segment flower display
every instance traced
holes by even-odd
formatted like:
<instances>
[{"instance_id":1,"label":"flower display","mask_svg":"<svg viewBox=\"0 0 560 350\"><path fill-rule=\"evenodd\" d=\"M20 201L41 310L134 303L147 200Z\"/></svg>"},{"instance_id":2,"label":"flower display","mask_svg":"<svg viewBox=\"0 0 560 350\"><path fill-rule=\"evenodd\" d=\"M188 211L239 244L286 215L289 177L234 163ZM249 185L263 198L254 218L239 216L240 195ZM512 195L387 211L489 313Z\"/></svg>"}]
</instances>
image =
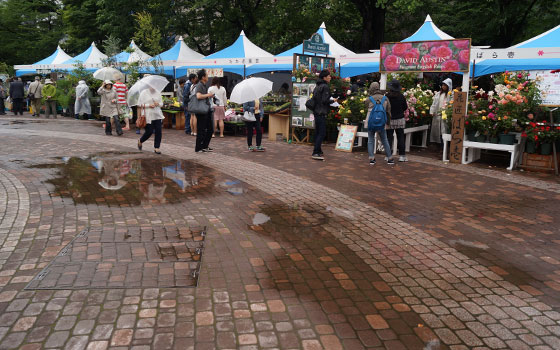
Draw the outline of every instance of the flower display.
<instances>
[{"instance_id":1,"label":"flower display","mask_svg":"<svg viewBox=\"0 0 560 350\"><path fill-rule=\"evenodd\" d=\"M418 84L413 88L406 91L403 94L407 100L408 108L404 113L408 125L413 126L417 126L427 124L430 122L431 118L429 110L433 100L434 93L430 90L424 89Z\"/></svg>"}]
</instances>

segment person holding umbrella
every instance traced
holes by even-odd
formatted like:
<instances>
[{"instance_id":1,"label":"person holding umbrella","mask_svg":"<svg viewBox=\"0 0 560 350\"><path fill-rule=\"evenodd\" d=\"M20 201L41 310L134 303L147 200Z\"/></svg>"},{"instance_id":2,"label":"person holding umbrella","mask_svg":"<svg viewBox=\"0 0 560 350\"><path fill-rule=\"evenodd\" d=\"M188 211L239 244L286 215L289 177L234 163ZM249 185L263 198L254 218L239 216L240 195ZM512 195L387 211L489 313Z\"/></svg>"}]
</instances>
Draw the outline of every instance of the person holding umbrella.
<instances>
[{"instance_id":1,"label":"person holding umbrella","mask_svg":"<svg viewBox=\"0 0 560 350\"><path fill-rule=\"evenodd\" d=\"M115 123L115 127L118 135L121 136L123 133L118 117L117 102L117 93L113 88L113 84L110 80L106 80L101 87L97 91L101 97L100 108L100 115L105 117L105 132L108 136L112 135L111 119L113 119Z\"/></svg>"},{"instance_id":2,"label":"person holding umbrella","mask_svg":"<svg viewBox=\"0 0 560 350\"><path fill-rule=\"evenodd\" d=\"M261 98L272 90L273 81L262 78L255 78L255 77L244 80L235 86L230 97L230 101L237 103L242 103L244 112L243 119L245 121L247 128L247 140L249 151L264 151L265 149L261 146L262 134L261 124L264 114L264 107ZM252 142L253 128L256 128L256 139L257 145L256 149L252 147Z\"/></svg>"},{"instance_id":3,"label":"person holding umbrella","mask_svg":"<svg viewBox=\"0 0 560 350\"><path fill-rule=\"evenodd\" d=\"M133 85L129 91L127 99L129 106L138 106L138 123L145 118L145 131L138 143L138 149L142 150L143 143L149 139L155 133L154 148L154 152L161 155L160 147L162 136L162 121L164 118L161 108L163 104L161 92L169 83L165 77L154 75L146 75L134 85Z\"/></svg>"}]
</instances>

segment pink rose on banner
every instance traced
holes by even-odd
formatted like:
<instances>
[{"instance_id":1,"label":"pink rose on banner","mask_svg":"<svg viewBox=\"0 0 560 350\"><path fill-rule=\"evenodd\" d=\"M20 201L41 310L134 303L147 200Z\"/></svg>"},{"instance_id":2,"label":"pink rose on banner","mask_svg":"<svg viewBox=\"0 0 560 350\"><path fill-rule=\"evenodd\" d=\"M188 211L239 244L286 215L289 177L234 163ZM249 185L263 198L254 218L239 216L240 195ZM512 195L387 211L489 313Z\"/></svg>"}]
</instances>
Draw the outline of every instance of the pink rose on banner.
<instances>
[{"instance_id":1,"label":"pink rose on banner","mask_svg":"<svg viewBox=\"0 0 560 350\"><path fill-rule=\"evenodd\" d=\"M459 62L463 64L469 64L470 52L469 50L461 50L459 53Z\"/></svg>"},{"instance_id":2,"label":"pink rose on banner","mask_svg":"<svg viewBox=\"0 0 560 350\"><path fill-rule=\"evenodd\" d=\"M469 47L469 40L458 40L453 42L456 48L457 47L459 49L468 49Z\"/></svg>"},{"instance_id":3,"label":"pink rose on banner","mask_svg":"<svg viewBox=\"0 0 560 350\"><path fill-rule=\"evenodd\" d=\"M394 45L392 51L394 55L401 57L403 57L406 52L412 47L412 45L408 43L398 43Z\"/></svg>"},{"instance_id":4,"label":"pink rose on banner","mask_svg":"<svg viewBox=\"0 0 560 350\"><path fill-rule=\"evenodd\" d=\"M399 69L400 67L399 57L398 57L394 55L388 55L384 62L385 69L388 71L394 71Z\"/></svg>"},{"instance_id":5,"label":"pink rose on banner","mask_svg":"<svg viewBox=\"0 0 560 350\"><path fill-rule=\"evenodd\" d=\"M415 48L414 48L409 51L405 53L404 57L405 59L409 59L408 65L414 65L418 63L419 53L419 51Z\"/></svg>"},{"instance_id":6,"label":"pink rose on banner","mask_svg":"<svg viewBox=\"0 0 560 350\"><path fill-rule=\"evenodd\" d=\"M387 50L385 46L381 47L381 58L384 59L387 55L388 54Z\"/></svg>"},{"instance_id":7,"label":"pink rose on banner","mask_svg":"<svg viewBox=\"0 0 560 350\"><path fill-rule=\"evenodd\" d=\"M439 47L449 47L451 43L451 41L438 41L440 42L436 42L436 46Z\"/></svg>"},{"instance_id":8,"label":"pink rose on banner","mask_svg":"<svg viewBox=\"0 0 560 350\"><path fill-rule=\"evenodd\" d=\"M434 57L438 56L437 55L437 51L438 47L435 47L435 46L431 48L430 51L430 55Z\"/></svg>"},{"instance_id":9,"label":"pink rose on banner","mask_svg":"<svg viewBox=\"0 0 560 350\"><path fill-rule=\"evenodd\" d=\"M459 64L456 60L449 60L447 61L446 61L442 64L441 69L443 71L457 71L460 69Z\"/></svg>"},{"instance_id":10,"label":"pink rose on banner","mask_svg":"<svg viewBox=\"0 0 560 350\"><path fill-rule=\"evenodd\" d=\"M446 59L446 60L451 58L453 54L452 50L449 47L445 46L441 46L437 48L436 49L436 57Z\"/></svg>"},{"instance_id":11,"label":"pink rose on banner","mask_svg":"<svg viewBox=\"0 0 560 350\"><path fill-rule=\"evenodd\" d=\"M431 69L434 67L434 63L433 61L434 57L432 56L433 55L427 54L422 57L420 62L422 69Z\"/></svg>"}]
</instances>

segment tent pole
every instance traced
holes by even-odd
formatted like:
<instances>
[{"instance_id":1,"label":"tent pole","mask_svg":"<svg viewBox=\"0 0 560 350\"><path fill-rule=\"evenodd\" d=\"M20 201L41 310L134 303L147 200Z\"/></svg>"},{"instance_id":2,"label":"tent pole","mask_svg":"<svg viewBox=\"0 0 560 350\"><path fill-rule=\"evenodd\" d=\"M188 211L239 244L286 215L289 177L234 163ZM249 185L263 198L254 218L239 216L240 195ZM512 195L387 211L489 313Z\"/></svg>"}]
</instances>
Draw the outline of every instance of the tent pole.
<instances>
[{"instance_id":1,"label":"tent pole","mask_svg":"<svg viewBox=\"0 0 560 350\"><path fill-rule=\"evenodd\" d=\"M473 68L472 72L471 87L474 86L475 70L476 60L477 59L473 60L473 64L472 68Z\"/></svg>"}]
</instances>

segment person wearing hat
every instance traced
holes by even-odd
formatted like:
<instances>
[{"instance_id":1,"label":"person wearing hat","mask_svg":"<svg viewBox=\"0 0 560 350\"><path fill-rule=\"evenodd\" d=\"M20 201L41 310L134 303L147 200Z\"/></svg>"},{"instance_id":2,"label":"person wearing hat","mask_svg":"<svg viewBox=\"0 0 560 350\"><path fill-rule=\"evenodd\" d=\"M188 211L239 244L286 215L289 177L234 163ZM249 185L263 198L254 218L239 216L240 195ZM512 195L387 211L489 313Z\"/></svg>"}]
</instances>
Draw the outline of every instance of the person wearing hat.
<instances>
[{"instance_id":1,"label":"person wearing hat","mask_svg":"<svg viewBox=\"0 0 560 350\"><path fill-rule=\"evenodd\" d=\"M442 112L447 106L451 98L452 85L452 81L450 78L446 78L442 83L440 92L435 94L433 97L433 102L430 108L430 114L433 116L432 121L430 135L430 142L441 144L442 142L442 135L445 131L446 126L444 122L442 122Z\"/></svg>"},{"instance_id":2,"label":"person wearing hat","mask_svg":"<svg viewBox=\"0 0 560 350\"><path fill-rule=\"evenodd\" d=\"M30 101L32 108L33 112L33 116L40 116L41 103L42 97L42 89L43 85L41 84L40 77L36 76L34 81L29 86L28 93L28 97Z\"/></svg>"},{"instance_id":3,"label":"person wearing hat","mask_svg":"<svg viewBox=\"0 0 560 350\"><path fill-rule=\"evenodd\" d=\"M106 135L112 135L111 119L115 120L114 121L116 130L118 135L121 136L123 133L118 116L118 112L117 105L118 97L117 93L113 88L113 83L109 80L105 80L102 86L98 89L97 93L101 96L100 109L100 115L105 117L105 131Z\"/></svg>"},{"instance_id":4,"label":"person wearing hat","mask_svg":"<svg viewBox=\"0 0 560 350\"><path fill-rule=\"evenodd\" d=\"M399 155L399 162L406 162L408 160L405 154L405 139L404 130L406 122L404 117L404 113L408 108L408 106L405 98L401 91L402 90L400 82L394 78L388 85L389 90L386 95L389 100L391 107L391 116L389 128L386 131L389 145L393 148L394 133L396 133L397 139L397 147Z\"/></svg>"},{"instance_id":5,"label":"person wearing hat","mask_svg":"<svg viewBox=\"0 0 560 350\"><path fill-rule=\"evenodd\" d=\"M48 120L52 114L54 119L58 118L57 117L57 89L54 83L51 79L46 79L45 84L42 88L42 96L45 103L45 115Z\"/></svg>"}]
</instances>

